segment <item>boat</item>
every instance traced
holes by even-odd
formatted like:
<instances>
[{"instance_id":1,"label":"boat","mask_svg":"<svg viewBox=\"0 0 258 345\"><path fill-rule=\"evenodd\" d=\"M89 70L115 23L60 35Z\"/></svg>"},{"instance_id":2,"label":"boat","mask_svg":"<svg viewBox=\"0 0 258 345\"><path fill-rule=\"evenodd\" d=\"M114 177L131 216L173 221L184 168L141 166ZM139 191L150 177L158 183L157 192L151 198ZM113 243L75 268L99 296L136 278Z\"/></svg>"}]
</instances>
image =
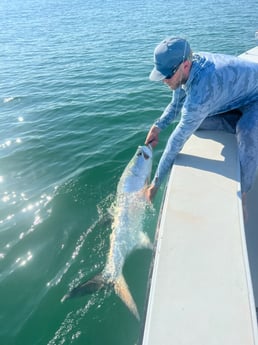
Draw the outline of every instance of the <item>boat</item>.
<instances>
[{"instance_id":1,"label":"boat","mask_svg":"<svg viewBox=\"0 0 258 345\"><path fill-rule=\"evenodd\" d=\"M189 139L176 159L167 182L165 194L161 209L156 235L155 248L151 270L143 333L141 345L258 345L258 340L256 306L258 306L258 211L257 207L258 185L258 177L252 190L248 193L246 206L247 212L244 220L240 184L240 170L235 136L229 133L216 131L197 131ZM258 45L239 56L258 63Z\"/></svg>"}]
</instances>

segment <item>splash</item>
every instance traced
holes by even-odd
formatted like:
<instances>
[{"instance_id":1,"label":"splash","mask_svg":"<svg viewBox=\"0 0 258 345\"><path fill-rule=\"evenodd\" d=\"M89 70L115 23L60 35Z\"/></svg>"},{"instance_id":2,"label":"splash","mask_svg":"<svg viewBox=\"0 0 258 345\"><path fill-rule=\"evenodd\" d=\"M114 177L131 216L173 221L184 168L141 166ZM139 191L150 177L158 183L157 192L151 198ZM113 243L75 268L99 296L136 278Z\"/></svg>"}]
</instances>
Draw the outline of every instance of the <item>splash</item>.
<instances>
[{"instance_id":1,"label":"splash","mask_svg":"<svg viewBox=\"0 0 258 345\"><path fill-rule=\"evenodd\" d=\"M14 100L16 98L14 97L7 97L3 99L3 103L8 103Z\"/></svg>"},{"instance_id":2,"label":"splash","mask_svg":"<svg viewBox=\"0 0 258 345\"><path fill-rule=\"evenodd\" d=\"M70 257L63 266L51 280L47 282L47 287L57 286L62 280L65 275L74 263L79 255L89 235L98 228L106 228L107 220L109 220L109 216L104 212L105 206L108 201L112 196L109 196L101 201L97 206L98 217L86 230L81 233L74 246L74 248ZM84 276L80 270L78 273L78 277L73 280L69 285L70 289L74 287ZM94 270L99 269L95 265L93 268ZM64 248L64 243L63 246Z\"/></svg>"},{"instance_id":3,"label":"splash","mask_svg":"<svg viewBox=\"0 0 258 345\"><path fill-rule=\"evenodd\" d=\"M70 258L62 268L56 275L54 278L47 283L47 287L50 287L58 285L61 281L64 276L70 268L72 265L74 261L79 254L88 236L96 227L101 220L102 219L98 219L85 231L81 234L75 245L75 247Z\"/></svg>"},{"instance_id":4,"label":"splash","mask_svg":"<svg viewBox=\"0 0 258 345\"><path fill-rule=\"evenodd\" d=\"M68 313L55 333L53 337L48 343L47 345L55 345L72 344L80 337L83 332L79 330L80 326L80 323L84 318L87 313L95 306L97 309L101 307L105 299L107 294L111 293L105 290L105 294L101 296L98 293L92 296L88 302L81 308L75 311L72 311ZM86 329L84 332L88 331Z\"/></svg>"}]
</instances>

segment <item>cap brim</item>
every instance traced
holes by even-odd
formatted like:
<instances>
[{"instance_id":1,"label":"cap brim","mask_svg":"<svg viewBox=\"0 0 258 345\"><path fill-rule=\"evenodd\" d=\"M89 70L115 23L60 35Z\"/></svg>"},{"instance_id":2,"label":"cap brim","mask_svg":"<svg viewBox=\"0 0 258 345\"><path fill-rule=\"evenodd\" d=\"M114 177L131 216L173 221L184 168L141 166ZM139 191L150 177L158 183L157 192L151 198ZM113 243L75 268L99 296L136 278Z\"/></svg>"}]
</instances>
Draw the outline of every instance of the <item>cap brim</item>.
<instances>
[{"instance_id":1,"label":"cap brim","mask_svg":"<svg viewBox=\"0 0 258 345\"><path fill-rule=\"evenodd\" d=\"M166 78L165 77L165 76L154 67L152 71L149 76L149 79L152 81L160 81Z\"/></svg>"}]
</instances>

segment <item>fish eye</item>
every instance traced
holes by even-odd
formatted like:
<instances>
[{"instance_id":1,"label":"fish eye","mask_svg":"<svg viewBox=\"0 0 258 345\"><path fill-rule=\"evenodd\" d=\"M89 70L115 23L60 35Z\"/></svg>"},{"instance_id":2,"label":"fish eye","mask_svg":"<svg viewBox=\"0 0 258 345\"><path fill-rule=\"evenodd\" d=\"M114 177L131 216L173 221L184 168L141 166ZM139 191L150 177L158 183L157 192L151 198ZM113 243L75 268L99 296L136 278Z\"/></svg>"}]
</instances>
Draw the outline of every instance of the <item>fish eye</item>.
<instances>
[{"instance_id":1,"label":"fish eye","mask_svg":"<svg viewBox=\"0 0 258 345\"><path fill-rule=\"evenodd\" d=\"M137 156L142 156L142 152L141 151L137 153Z\"/></svg>"}]
</instances>

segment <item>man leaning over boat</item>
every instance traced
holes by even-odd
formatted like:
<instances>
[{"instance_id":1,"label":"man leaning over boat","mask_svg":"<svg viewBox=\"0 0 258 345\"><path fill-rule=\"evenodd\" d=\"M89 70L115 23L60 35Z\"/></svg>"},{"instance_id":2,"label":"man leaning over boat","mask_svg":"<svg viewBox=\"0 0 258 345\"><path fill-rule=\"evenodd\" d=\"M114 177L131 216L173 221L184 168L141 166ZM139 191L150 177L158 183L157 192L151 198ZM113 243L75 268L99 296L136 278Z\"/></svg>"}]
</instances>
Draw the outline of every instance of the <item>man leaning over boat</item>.
<instances>
[{"instance_id":1,"label":"man leaning over boat","mask_svg":"<svg viewBox=\"0 0 258 345\"><path fill-rule=\"evenodd\" d=\"M172 37L162 41L154 50L154 67L150 75L150 81L161 81L174 91L172 99L160 117L151 127L146 138L145 145L151 144L154 148L158 143L159 135L161 131L174 122L179 122L170 136L158 165L154 178L146 193L147 199L152 201L159 187L170 170L177 155L189 137L198 129L223 130L236 134L241 170L241 187L243 202L246 197L246 193L250 190L255 180L258 164L258 64L234 56L204 52L198 53L193 53L187 39Z\"/></svg>"}]
</instances>

